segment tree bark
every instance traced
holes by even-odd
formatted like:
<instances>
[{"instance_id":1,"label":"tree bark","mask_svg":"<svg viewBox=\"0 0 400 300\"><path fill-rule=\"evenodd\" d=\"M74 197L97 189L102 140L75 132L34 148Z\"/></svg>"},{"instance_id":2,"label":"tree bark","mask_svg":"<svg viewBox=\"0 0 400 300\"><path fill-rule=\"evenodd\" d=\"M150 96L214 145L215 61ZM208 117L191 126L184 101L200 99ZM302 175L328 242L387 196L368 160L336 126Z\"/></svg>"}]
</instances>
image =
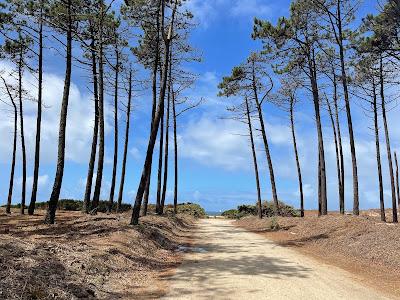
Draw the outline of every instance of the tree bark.
<instances>
[{"instance_id":1,"label":"tree bark","mask_svg":"<svg viewBox=\"0 0 400 300\"><path fill-rule=\"evenodd\" d=\"M118 197L117 204L117 213L119 213L121 208L123 194L124 188L125 178L126 168L127 156L129 140L130 118L131 107L132 89L132 70L130 70L129 76L129 80L128 101L126 115L126 126L125 137L124 150L123 157L121 174L121 178Z\"/></svg>"},{"instance_id":2,"label":"tree bark","mask_svg":"<svg viewBox=\"0 0 400 300\"><path fill-rule=\"evenodd\" d=\"M341 214L342 212L342 202L340 197L341 197L342 184L341 171L340 156L339 151L338 138L337 134L335 121L333 115L332 109L328 99L326 99L328 110L330 117L334 138L336 157L336 163L337 171L338 183L339 205Z\"/></svg>"},{"instance_id":3,"label":"tree bark","mask_svg":"<svg viewBox=\"0 0 400 300\"><path fill-rule=\"evenodd\" d=\"M40 15L39 34L39 39L38 72L38 89L37 118L36 127L35 150L34 167L32 188L30 204L28 210L28 215L33 215L34 213L37 196L38 183L40 160L40 151L41 129L42 107L42 95L43 73L43 7L41 7ZM41 1L42 6L43 5L43 1Z\"/></svg>"},{"instance_id":4,"label":"tree bark","mask_svg":"<svg viewBox=\"0 0 400 300\"><path fill-rule=\"evenodd\" d=\"M174 212L177 213L178 197L178 153L177 132L177 121L176 106L174 92L172 95L172 104L173 116L174 136Z\"/></svg>"},{"instance_id":5,"label":"tree bark","mask_svg":"<svg viewBox=\"0 0 400 300\"><path fill-rule=\"evenodd\" d=\"M275 214L279 214L279 203L276 188L275 178L274 173L272 159L270 154L269 145L264 122L262 109L261 104L259 100L258 95L256 84L256 80L254 63L253 61L252 70L252 83L253 95L255 99L256 104L261 128L262 136L264 144L266 154L269 170L271 186L274 205L275 207Z\"/></svg>"},{"instance_id":6,"label":"tree bark","mask_svg":"<svg viewBox=\"0 0 400 300\"><path fill-rule=\"evenodd\" d=\"M157 183L156 208L157 214L161 215L163 212L163 208L161 202L161 188L162 176L163 160L163 156L164 136L164 115L165 113L164 110L161 116L160 127L159 149L158 169L157 178ZM157 205L159 205L158 209L157 210Z\"/></svg>"},{"instance_id":7,"label":"tree bark","mask_svg":"<svg viewBox=\"0 0 400 300\"><path fill-rule=\"evenodd\" d=\"M16 159L17 137L18 109L13 97L6 82L4 78L2 78L4 84L12 104L14 111L14 122L13 143L12 160L11 164L10 175L9 187L7 204L6 209L6 213L9 214L11 213L11 208L13 189L14 179L15 167Z\"/></svg>"},{"instance_id":8,"label":"tree bark","mask_svg":"<svg viewBox=\"0 0 400 300\"><path fill-rule=\"evenodd\" d=\"M379 128L378 119L377 103L376 86L373 78L373 101L372 106L373 104L374 120L375 137L376 147L376 155L377 161L378 179L379 188L380 200L380 207L381 221L386 222L384 196L383 184L382 171L380 152Z\"/></svg>"},{"instance_id":9,"label":"tree bark","mask_svg":"<svg viewBox=\"0 0 400 300\"><path fill-rule=\"evenodd\" d=\"M342 19L340 6L342 1L337 1L338 25L338 30L339 32L338 41L342 78L342 82L343 86L345 103L348 125L350 144L351 155L352 159L353 179L353 215L359 215L359 200L358 177L357 162L354 136L349 96L346 71L344 54L343 37Z\"/></svg>"},{"instance_id":10,"label":"tree bark","mask_svg":"<svg viewBox=\"0 0 400 300\"><path fill-rule=\"evenodd\" d=\"M47 213L45 219L45 223L50 224L54 224L56 211L62 184L64 170L65 156L65 150L66 128L69 97L71 80L72 62L72 18L71 14L72 4L72 0L68 0L67 4L68 16L67 14L68 22L66 48L66 67L64 85L63 96L61 106L59 130L58 152L57 167L53 188L48 205Z\"/></svg>"},{"instance_id":11,"label":"tree bark","mask_svg":"<svg viewBox=\"0 0 400 300\"><path fill-rule=\"evenodd\" d=\"M173 32L173 28L175 16L177 8L177 1L175 1L171 17L171 24L170 24L167 36L164 38L165 48L163 71L163 77L161 81L160 95L159 99L160 99L154 120L154 125L152 128L146 153L146 157L144 165L140 182L138 188L130 222L131 225L138 225L140 211L147 178L149 174L149 168L151 168L151 162L157 135L161 117L162 113L164 109L164 102L166 89L167 75L169 64L169 60L170 44ZM164 7L165 3L164 0L162 2L162 7ZM164 17L164 12L162 12L162 20ZM161 26L163 33L163 26Z\"/></svg>"},{"instance_id":12,"label":"tree bark","mask_svg":"<svg viewBox=\"0 0 400 300\"><path fill-rule=\"evenodd\" d=\"M257 158L253 134L252 124L250 115L250 111L249 106L248 99L246 96L245 100L246 106L246 114L248 127L249 131L251 146L253 161L255 174L257 193L258 216L261 220L263 216L262 208L261 191L260 185Z\"/></svg>"},{"instance_id":13,"label":"tree bark","mask_svg":"<svg viewBox=\"0 0 400 300\"><path fill-rule=\"evenodd\" d=\"M393 166L391 150L390 139L389 131L387 122L385 101L384 86L383 65L382 56L380 59L380 94L382 103L381 104L385 135L388 160L389 168L389 172L391 184L392 202L392 209L393 223L398 223L397 206L397 201L396 194L395 181L393 171Z\"/></svg>"},{"instance_id":14,"label":"tree bark","mask_svg":"<svg viewBox=\"0 0 400 300\"><path fill-rule=\"evenodd\" d=\"M171 94L173 93L172 84L172 71L171 73L172 68L170 66L169 79L168 93L167 102L167 110L166 115L167 113L165 129L166 129L165 143L164 158L164 165L163 184L161 198L161 204L160 211L162 215L164 211L167 184L168 176L168 167L169 145L169 134L170 114L170 110ZM177 213L174 206L174 214L178 214ZM172 61L172 59L170 56L170 61Z\"/></svg>"},{"instance_id":15,"label":"tree bark","mask_svg":"<svg viewBox=\"0 0 400 300\"><path fill-rule=\"evenodd\" d=\"M105 142L104 131L104 70L103 35L103 21L104 15L103 8L101 8L100 34L99 43L99 143L98 158L96 180L91 209L92 213L96 214L100 199L101 190L103 173L104 161Z\"/></svg>"},{"instance_id":16,"label":"tree bark","mask_svg":"<svg viewBox=\"0 0 400 300\"><path fill-rule=\"evenodd\" d=\"M318 180L319 190L318 195L319 201L319 212L322 216L327 214L327 196L326 173L326 169L324 148L323 135L320 112L320 105L318 87L314 54L312 53L308 59L308 66L310 74L310 77L313 99L317 131L318 141L318 156L319 160L318 167Z\"/></svg>"},{"instance_id":17,"label":"tree bark","mask_svg":"<svg viewBox=\"0 0 400 300\"><path fill-rule=\"evenodd\" d=\"M111 185L110 192L108 209L108 213L111 213L113 205L114 200L114 196L116 177L117 168L118 160L118 97L119 63L119 55L118 48L116 48L116 65L115 69L114 98L114 148L113 167Z\"/></svg>"},{"instance_id":18,"label":"tree bark","mask_svg":"<svg viewBox=\"0 0 400 300\"><path fill-rule=\"evenodd\" d=\"M95 45L95 38L92 32L91 50L92 70L93 84L95 113L93 133L92 141L90 158L89 160L88 173L86 182L86 186L84 198L83 209L84 212L89 213L90 207L90 201L92 189L93 177L96 157L99 126L99 105L98 84L97 63Z\"/></svg>"},{"instance_id":19,"label":"tree bark","mask_svg":"<svg viewBox=\"0 0 400 300\"><path fill-rule=\"evenodd\" d=\"M336 124L337 128L336 128L338 139L339 152L340 160L340 167L341 177L340 175L341 181L340 179L341 185L339 191L339 199L340 213L343 214L345 213L345 196L344 192L345 186L345 176L344 159L342 141L341 134L341 130L339 116L338 102L337 85L337 79L336 74L334 68L333 70L333 74L334 96L334 104L335 112Z\"/></svg>"},{"instance_id":20,"label":"tree bark","mask_svg":"<svg viewBox=\"0 0 400 300\"><path fill-rule=\"evenodd\" d=\"M295 132L294 111L294 100L290 98L290 118L292 135L294 151L295 155L296 164L298 176L299 185L300 201L300 211L301 217L304 217L304 198L303 189L302 176L301 169L298 152L296 135Z\"/></svg>"},{"instance_id":21,"label":"tree bark","mask_svg":"<svg viewBox=\"0 0 400 300\"><path fill-rule=\"evenodd\" d=\"M23 61L23 50L21 45L20 48L20 55L18 65L18 94L19 102L20 124L21 147L22 151L22 169L23 167L22 174L22 187L21 202L21 206L20 213L23 214L25 213L26 188L27 167L26 164L26 149L24 131L23 105L22 94L23 90L22 85Z\"/></svg>"}]
</instances>

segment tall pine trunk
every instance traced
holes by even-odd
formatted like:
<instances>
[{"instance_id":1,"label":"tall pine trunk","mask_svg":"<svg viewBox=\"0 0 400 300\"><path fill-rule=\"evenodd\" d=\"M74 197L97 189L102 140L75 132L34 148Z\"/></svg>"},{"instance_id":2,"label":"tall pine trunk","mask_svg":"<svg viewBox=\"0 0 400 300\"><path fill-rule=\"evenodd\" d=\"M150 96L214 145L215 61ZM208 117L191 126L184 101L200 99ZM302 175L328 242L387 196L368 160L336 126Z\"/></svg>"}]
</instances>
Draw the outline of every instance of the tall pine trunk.
<instances>
[{"instance_id":1,"label":"tall pine trunk","mask_svg":"<svg viewBox=\"0 0 400 300\"><path fill-rule=\"evenodd\" d=\"M174 212L177 213L178 197L178 152L177 131L177 120L176 105L176 101L174 93L172 95L172 104L173 120L173 124L174 144L174 201L173 199L174 205Z\"/></svg>"},{"instance_id":2,"label":"tall pine trunk","mask_svg":"<svg viewBox=\"0 0 400 300\"><path fill-rule=\"evenodd\" d=\"M396 188L398 204L398 207L400 207L400 197L399 180L399 168L398 163L396 150L394 153L396 169Z\"/></svg>"},{"instance_id":3,"label":"tall pine trunk","mask_svg":"<svg viewBox=\"0 0 400 300\"><path fill-rule=\"evenodd\" d=\"M13 144L12 159L10 173L9 187L7 203L6 209L6 213L9 214L11 213L11 207L13 190L14 182L15 167L16 159L17 137L18 109L13 97L6 82L4 78L2 78L4 84L13 107L14 113L14 117L13 122L14 126L13 135Z\"/></svg>"},{"instance_id":4,"label":"tall pine trunk","mask_svg":"<svg viewBox=\"0 0 400 300\"><path fill-rule=\"evenodd\" d=\"M153 152L160 123L161 116L164 110L164 102L166 91L166 86L168 74L167 74L169 66L169 61L170 45L172 36L175 17L177 6L177 1L175 1L174 5L170 19L171 24L170 24L167 36L164 38L165 48L164 60L163 69L163 76L161 82L160 94L158 107L154 118L154 122L152 128L147 149L146 154L145 162L143 167L141 179L138 188L132 213L130 224L133 225L137 225L139 221L139 217L141 208L142 200L146 185L146 182L150 171ZM164 0L162 2L162 20L164 17L164 13L163 9L165 4ZM162 31L164 26L161 26Z\"/></svg>"},{"instance_id":5,"label":"tall pine trunk","mask_svg":"<svg viewBox=\"0 0 400 300\"><path fill-rule=\"evenodd\" d=\"M386 111L384 88L383 62L381 56L380 61L380 94L382 103L381 104L384 127L386 142L387 153L389 168L389 172L391 185L392 201L392 209L393 223L398 223L397 206L397 201L396 194L395 181L393 171L393 166L391 148L389 131L387 122Z\"/></svg>"},{"instance_id":6,"label":"tall pine trunk","mask_svg":"<svg viewBox=\"0 0 400 300\"><path fill-rule=\"evenodd\" d=\"M37 196L38 183L40 160L40 151L41 129L42 107L42 95L43 73L43 8L41 7L40 15L39 34L39 40L38 71L38 92L37 115L36 127L35 150L34 167L32 188L30 204L28 210L28 215L33 215L34 213Z\"/></svg>"},{"instance_id":7,"label":"tall pine trunk","mask_svg":"<svg viewBox=\"0 0 400 300\"><path fill-rule=\"evenodd\" d=\"M114 196L116 177L117 168L118 160L118 83L119 77L118 79L119 73L119 53L117 48L116 50L116 65L115 69L114 98L114 148L113 167L111 185L109 198L108 213L111 213L113 205L114 200Z\"/></svg>"},{"instance_id":8,"label":"tall pine trunk","mask_svg":"<svg viewBox=\"0 0 400 300\"><path fill-rule=\"evenodd\" d=\"M261 220L263 216L262 208L261 191L260 185L257 158L253 134L253 131L248 100L246 96L245 100L246 106L246 114L248 127L249 131L251 146L253 161L255 174L257 193L257 197L258 215Z\"/></svg>"},{"instance_id":9,"label":"tall pine trunk","mask_svg":"<svg viewBox=\"0 0 400 300\"><path fill-rule=\"evenodd\" d=\"M158 168L157 177L157 187L156 204L156 208L157 214L162 214L163 212L163 207L161 203L161 192L162 174L163 164L163 160L164 132L164 115L165 111L161 116L160 127L159 148ZM159 204L158 210L157 208L157 204Z\"/></svg>"},{"instance_id":10,"label":"tall pine trunk","mask_svg":"<svg viewBox=\"0 0 400 300\"><path fill-rule=\"evenodd\" d=\"M68 0L67 5L67 9L68 13L66 17L68 18L68 26L66 36L67 36L66 47L66 66L63 95L61 106L59 130L58 152L57 167L52 192L49 200L47 213L44 221L49 224L54 224L55 220L55 215L60 194L62 183L64 170L65 156L66 127L71 80L72 62L72 11L72 0Z\"/></svg>"},{"instance_id":11,"label":"tall pine trunk","mask_svg":"<svg viewBox=\"0 0 400 300\"><path fill-rule=\"evenodd\" d=\"M375 139L376 147L376 155L377 161L378 179L379 188L380 200L380 208L381 220L386 223L384 196L383 184L382 169L381 163L380 144L379 134L378 113L377 101L376 88L375 79L371 79L373 80L373 101L372 106L373 104L374 120Z\"/></svg>"},{"instance_id":12,"label":"tall pine trunk","mask_svg":"<svg viewBox=\"0 0 400 300\"><path fill-rule=\"evenodd\" d=\"M298 176L299 185L300 203L300 211L301 217L304 217L304 201L303 186L301 169L298 152L296 135L295 132L294 111L294 99L290 99L290 119L292 135L294 151L295 155L296 164Z\"/></svg>"},{"instance_id":13,"label":"tall pine trunk","mask_svg":"<svg viewBox=\"0 0 400 300\"><path fill-rule=\"evenodd\" d=\"M167 101L166 122L165 126L166 132L165 140L164 161L164 165L163 184L161 196L161 213L163 213L165 204L166 192L168 176L168 167L169 145L169 134L170 114L170 110L171 94L173 94L171 73L172 67L170 67L169 77L168 94ZM174 214L177 214L175 207L174 208ZM170 55L170 60L172 63L172 58Z\"/></svg>"},{"instance_id":14,"label":"tall pine trunk","mask_svg":"<svg viewBox=\"0 0 400 300\"><path fill-rule=\"evenodd\" d=\"M22 83L23 63L23 50L20 45L20 55L18 65L18 93L19 103L20 125L21 148L22 152L22 185L21 202L21 206L20 213L23 214L25 213L26 187L27 168L26 155L26 149L24 131L23 105L22 93L23 93Z\"/></svg>"},{"instance_id":15,"label":"tall pine trunk","mask_svg":"<svg viewBox=\"0 0 400 300\"><path fill-rule=\"evenodd\" d=\"M358 174L356 152L351 112L348 88L347 77L345 62L344 54L343 35L342 20L341 11L341 1L337 1L338 25L338 33L339 31L338 41L340 60L342 82L344 93L345 104L347 117L349 134L351 155L352 160L353 178L353 215L359 215L359 199L358 178Z\"/></svg>"},{"instance_id":16,"label":"tall pine trunk","mask_svg":"<svg viewBox=\"0 0 400 300\"><path fill-rule=\"evenodd\" d=\"M124 188L127 158L128 149L129 141L130 118L131 107L132 89L132 70L130 70L129 76L128 101L126 115L126 120L125 139L123 156L122 165L121 176L119 190L117 204L117 213L120 212L121 207Z\"/></svg>"},{"instance_id":17,"label":"tall pine trunk","mask_svg":"<svg viewBox=\"0 0 400 300\"><path fill-rule=\"evenodd\" d=\"M334 137L335 148L336 158L337 175L338 179L338 185L339 203L340 211L342 214L342 204L341 197L342 183L340 157L339 148L338 137L336 129L336 126L333 114L330 103L328 99L326 99L326 101L330 118Z\"/></svg>"},{"instance_id":18,"label":"tall pine trunk","mask_svg":"<svg viewBox=\"0 0 400 300\"><path fill-rule=\"evenodd\" d=\"M97 63L95 46L95 38L92 32L91 51L90 49L91 55L92 74L93 84L94 106L94 124L91 151L89 162L84 199L83 208L83 212L89 213L90 207L90 200L92 191L93 177L96 157L98 137L99 125L99 105L98 84Z\"/></svg>"},{"instance_id":19,"label":"tall pine trunk","mask_svg":"<svg viewBox=\"0 0 400 300\"><path fill-rule=\"evenodd\" d=\"M103 174L104 164L105 143L104 122L104 56L103 49L104 51L103 38L103 21L104 15L103 8L101 10L101 17L99 45L99 146L98 155L97 170L95 186L91 208L92 213L96 214L100 199L101 190Z\"/></svg>"}]
</instances>

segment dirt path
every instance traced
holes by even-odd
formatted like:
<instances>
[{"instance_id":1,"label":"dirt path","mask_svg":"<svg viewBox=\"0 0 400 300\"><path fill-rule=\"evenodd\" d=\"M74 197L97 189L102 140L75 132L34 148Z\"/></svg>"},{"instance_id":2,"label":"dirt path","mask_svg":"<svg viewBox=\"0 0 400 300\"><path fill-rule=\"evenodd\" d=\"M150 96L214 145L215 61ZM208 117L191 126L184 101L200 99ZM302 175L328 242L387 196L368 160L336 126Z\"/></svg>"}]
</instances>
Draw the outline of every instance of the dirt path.
<instances>
[{"instance_id":1,"label":"dirt path","mask_svg":"<svg viewBox=\"0 0 400 300\"><path fill-rule=\"evenodd\" d=\"M259 235L244 230L232 225L231 221L216 219L208 219L200 222L196 238L198 242L195 246L194 252L186 254L184 263L179 267L175 275L169 278L170 284L170 292L164 299L306 299L364 299L389 299L378 292L357 282L351 274L338 268L323 264L287 248L281 247Z\"/></svg>"}]
</instances>

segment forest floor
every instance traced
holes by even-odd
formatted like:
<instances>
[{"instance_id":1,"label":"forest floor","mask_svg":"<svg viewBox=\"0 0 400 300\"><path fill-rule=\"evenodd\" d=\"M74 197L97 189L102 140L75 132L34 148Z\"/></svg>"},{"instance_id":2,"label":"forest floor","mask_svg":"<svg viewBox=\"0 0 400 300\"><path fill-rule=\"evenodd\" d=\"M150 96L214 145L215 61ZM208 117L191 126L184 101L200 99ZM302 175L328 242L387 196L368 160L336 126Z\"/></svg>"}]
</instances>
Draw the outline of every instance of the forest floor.
<instances>
[{"instance_id":1,"label":"forest floor","mask_svg":"<svg viewBox=\"0 0 400 300\"><path fill-rule=\"evenodd\" d=\"M247 217L232 223L237 226L259 234L281 246L293 249L316 259L323 263L341 268L353 274L358 280L390 295L400 299L400 224L386 223L381 222L378 210L362 211L359 217L348 215L343 216L337 213L332 213L327 216L317 217L317 211L307 211L305 218L285 218L279 217L274 220L270 218L260 220L256 217ZM278 223L279 229L273 229L271 222ZM387 210L387 217L391 217L391 212Z\"/></svg>"},{"instance_id":2,"label":"forest floor","mask_svg":"<svg viewBox=\"0 0 400 300\"><path fill-rule=\"evenodd\" d=\"M129 214L113 215L99 214L95 216L88 216L78 212L57 211L57 224L50 226L42 224L44 211L38 211L35 216L21 216L15 211L10 217L0 210L0 299L154 299L163 295L168 287L162 278L169 275L181 261L183 255L176 250L180 245L189 243L191 235L195 227L194 219L188 216L168 217L151 216L143 217L139 226L129 226Z\"/></svg>"}]
</instances>

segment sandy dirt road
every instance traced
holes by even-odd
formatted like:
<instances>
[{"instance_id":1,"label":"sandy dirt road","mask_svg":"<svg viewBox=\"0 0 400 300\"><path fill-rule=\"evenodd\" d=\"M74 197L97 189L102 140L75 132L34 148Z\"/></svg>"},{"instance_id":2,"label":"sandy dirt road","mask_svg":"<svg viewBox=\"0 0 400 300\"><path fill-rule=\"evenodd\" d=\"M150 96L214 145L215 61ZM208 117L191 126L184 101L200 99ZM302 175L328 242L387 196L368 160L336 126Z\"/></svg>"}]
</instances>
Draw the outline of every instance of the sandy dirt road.
<instances>
[{"instance_id":1,"label":"sandy dirt road","mask_svg":"<svg viewBox=\"0 0 400 300\"><path fill-rule=\"evenodd\" d=\"M185 259L182 265L177 269L176 274L169 278L170 288L169 292L164 299L251 299L308 299L349 299L353 300L360 299L367 300L390 299L354 279L352 274L335 267L327 265L298 253L294 250L279 246L259 235L234 226L231 221L218 219L201 220L195 237L196 241L192 252L185 254Z\"/></svg>"}]
</instances>

